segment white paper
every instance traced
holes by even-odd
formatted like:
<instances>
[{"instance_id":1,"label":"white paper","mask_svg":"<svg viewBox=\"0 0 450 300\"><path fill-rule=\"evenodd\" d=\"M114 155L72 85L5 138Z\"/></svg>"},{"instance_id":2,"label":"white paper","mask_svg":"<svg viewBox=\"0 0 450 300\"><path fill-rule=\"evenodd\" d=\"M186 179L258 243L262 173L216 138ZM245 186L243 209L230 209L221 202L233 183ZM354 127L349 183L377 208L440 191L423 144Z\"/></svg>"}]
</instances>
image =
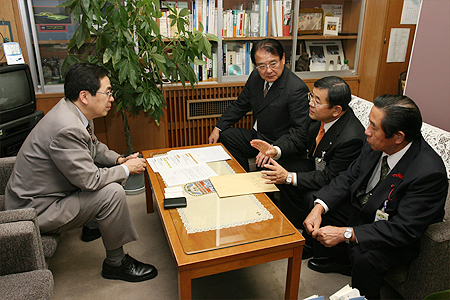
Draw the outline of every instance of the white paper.
<instances>
[{"instance_id":1,"label":"white paper","mask_svg":"<svg viewBox=\"0 0 450 300\"><path fill-rule=\"evenodd\" d=\"M390 36L388 52L387 57L387 63L396 62L403 62L405 61L408 43L410 32L410 28L391 28L391 32Z\"/></svg>"},{"instance_id":2,"label":"white paper","mask_svg":"<svg viewBox=\"0 0 450 300\"><path fill-rule=\"evenodd\" d=\"M342 26L342 21L341 23L342 17L343 5L341 4L338 5L334 4L322 4L322 6L321 6L324 11L324 15L325 17L329 16L334 17L339 17L340 20L339 21L338 32L341 32Z\"/></svg>"},{"instance_id":3,"label":"white paper","mask_svg":"<svg viewBox=\"0 0 450 300\"><path fill-rule=\"evenodd\" d=\"M195 165L202 162L202 161L198 159L193 157L190 153L181 153L177 154L157 156L151 158L147 158L147 160L152 169L155 173L176 168L182 168Z\"/></svg>"},{"instance_id":4,"label":"white paper","mask_svg":"<svg viewBox=\"0 0 450 300\"><path fill-rule=\"evenodd\" d=\"M216 172L215 172L205 163L201 163L196 165L192 165L188 167L162 170L159 172L166 184L166 186L174 186L196 181L208 179L210 177L214 176L218 176Z\"/></svg>"},{"instance_id":5,"label":"white paper","mask_svg":"<svg viewBox=\"0 0 450 300\"><path fill-rule=\"evenodd\" d=\"M418 17L420 9L420 6L421 0L404 0L401 18L400 24L405 25L412 25L417 24Z\"/></svg>"},{"instance_id":6,"label":"white paper","mask_svg":"<svg viewBox=\"0 0 450 300\"><path fill-rule=\"evenodd\" d=\"M231 159L231 158L228 154L223 148L222 146L210 146L208 147L203 147L187 149L175 150L169 151L168 154L175 154L184 153L188 152L188 153L192 154L192 156L200 161L207 163L207 162L211 162Z\"/></svg>"},{"instance_id":7,"label":"white paper","mask_svg":"<svg viewBox=\"0 0 450 300\"><path fill-rule=\"evenodd\" d=\"M164 188L165 199L166 198L171 198L184 197L183 190L184 189L180 186L176 186L172 187L168 187Z\"/></svg>"}]
</instances>

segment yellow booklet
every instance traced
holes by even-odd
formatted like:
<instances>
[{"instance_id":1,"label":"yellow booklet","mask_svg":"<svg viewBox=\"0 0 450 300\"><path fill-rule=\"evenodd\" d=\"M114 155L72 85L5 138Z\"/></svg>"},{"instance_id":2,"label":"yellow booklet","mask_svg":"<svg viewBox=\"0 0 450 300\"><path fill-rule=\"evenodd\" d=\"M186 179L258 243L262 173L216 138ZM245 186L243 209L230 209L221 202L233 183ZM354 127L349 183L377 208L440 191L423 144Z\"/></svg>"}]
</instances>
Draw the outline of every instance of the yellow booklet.
<instances>
[{"instance_id":1,"label":"yellow booklet","mask_svg":"<svg viewBox=\"0 0 450 300\"><path fill-rule=\"evenodd\" d=\"M261 172L251 172L249 173L245 173L226 175L211 177L209 178L213 185L219 197L225 197L241 195L257 193L261 193L279 191L275 184L266 184L267 179L261 178Z\"/></svg>"}]
</instances>

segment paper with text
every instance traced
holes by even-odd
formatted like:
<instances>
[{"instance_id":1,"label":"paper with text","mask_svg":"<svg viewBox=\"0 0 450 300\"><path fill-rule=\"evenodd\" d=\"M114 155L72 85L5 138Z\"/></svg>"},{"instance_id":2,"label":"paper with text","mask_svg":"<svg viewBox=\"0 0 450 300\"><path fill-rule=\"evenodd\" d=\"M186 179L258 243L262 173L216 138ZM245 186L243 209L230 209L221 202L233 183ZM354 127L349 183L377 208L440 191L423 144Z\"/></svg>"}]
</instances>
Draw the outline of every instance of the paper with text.
<instances>
[{"instance_id":1,"label":"paper with text","mask_svg":"<svg viewBox=\"0 0 450 300\"><path fill-rule=\"evenodd\" d=\"M217 173L212 170L206 163L198 163L200 164L192 165L187 167L162 170L159 172L161 176L165 182L167 186L174 186L196 181L203 180L207 179L212 176L217 176Z\"/></svg>"},{"instance_id":2,"label":"paper with text","mask_svg":"<svg viewBox=\"0 0 450 300\"><path fill-rule=\"evenodd\" d=\"M231 159L230 155L224 150L222 146L218 145L218 146L201 147L197 148L183 149L169 151L168 154L177 154L189 152L194 158L206 163L209 162L227 160Z\"/></svg>"},{"instance_id":3,"label":"paper with text","mask_svg":"<svg viewBox=\"0 0 450 300\"><path fill-rule=\"evenodd\" d=\"M180 154L164 155L150 158L146 158L153 171L156 173L160 172L164 170L168 170L178 168L183 168L196 165L202 162L195 158L189 153L178 153Z\"/></svg>"}]
</instances>

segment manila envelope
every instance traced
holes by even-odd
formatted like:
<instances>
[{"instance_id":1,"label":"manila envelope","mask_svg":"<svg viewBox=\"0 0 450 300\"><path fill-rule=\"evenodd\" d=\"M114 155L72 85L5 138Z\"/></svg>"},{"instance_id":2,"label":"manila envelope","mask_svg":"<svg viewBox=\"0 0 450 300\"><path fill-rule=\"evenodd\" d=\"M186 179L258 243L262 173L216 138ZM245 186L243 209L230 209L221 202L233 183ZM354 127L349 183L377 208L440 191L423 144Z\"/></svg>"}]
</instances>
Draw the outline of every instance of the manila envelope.
<instances>
[{"instance_id":1,"label":"manila envelope","mask_svg":"<svg viewBox=\"0 0 450 300\"><path fill-rule=\"evenodd\" d=\"M243 173L211 177L209 178L213 185L219 197L225 197L241 195L257 193L261 193L279 191L275 184L266 184L267 179L261 178L261 172L251 172L247 173Z\"/></svg>"}]
</instances>

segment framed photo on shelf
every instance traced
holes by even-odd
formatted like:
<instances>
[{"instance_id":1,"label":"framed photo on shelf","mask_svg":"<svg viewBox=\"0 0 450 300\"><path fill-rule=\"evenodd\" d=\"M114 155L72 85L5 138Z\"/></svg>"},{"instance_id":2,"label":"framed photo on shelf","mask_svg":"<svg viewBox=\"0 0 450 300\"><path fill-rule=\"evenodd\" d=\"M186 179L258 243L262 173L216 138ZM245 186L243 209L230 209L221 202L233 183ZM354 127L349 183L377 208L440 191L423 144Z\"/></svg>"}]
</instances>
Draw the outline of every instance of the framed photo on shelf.
<instances>
[{"instance_id":1,"label":"framed photo on shelf","mask_svg":"<svg viewBox=\"0 0 450 300\"><path fill-rule=\"evenodd\" d=\"M342 44L340 40L332 41L325 41L322 40L318 41L306 41L305 43L307 52L310 58L310 71L334 71L341 70L341 68L344 63L344 53L342 48Z\"/></svg>"},{"instance_id":2,"label":"framed photo on shelf","mask_svg":"<svg viewBox=\"0 0 450 300\"><path fill-rule=\"evenodd\" d=\"M323 30L323 9L319 8L301 8L299 12L298 19L298 35L307 34L317 34L317 33L321 34Z\"/></svg>"},{"instance_id":3,"label":"framed photo on shelf","mask_svg":"<svg viewBox=\"0 0 450 300\"><path fill-rule=\"evenodd\" d=\"M324 23L324 28L323 35L338 36L338 32L340 19L339 17L335 17L325 16Z\"/></svg>"}]
</instances>

